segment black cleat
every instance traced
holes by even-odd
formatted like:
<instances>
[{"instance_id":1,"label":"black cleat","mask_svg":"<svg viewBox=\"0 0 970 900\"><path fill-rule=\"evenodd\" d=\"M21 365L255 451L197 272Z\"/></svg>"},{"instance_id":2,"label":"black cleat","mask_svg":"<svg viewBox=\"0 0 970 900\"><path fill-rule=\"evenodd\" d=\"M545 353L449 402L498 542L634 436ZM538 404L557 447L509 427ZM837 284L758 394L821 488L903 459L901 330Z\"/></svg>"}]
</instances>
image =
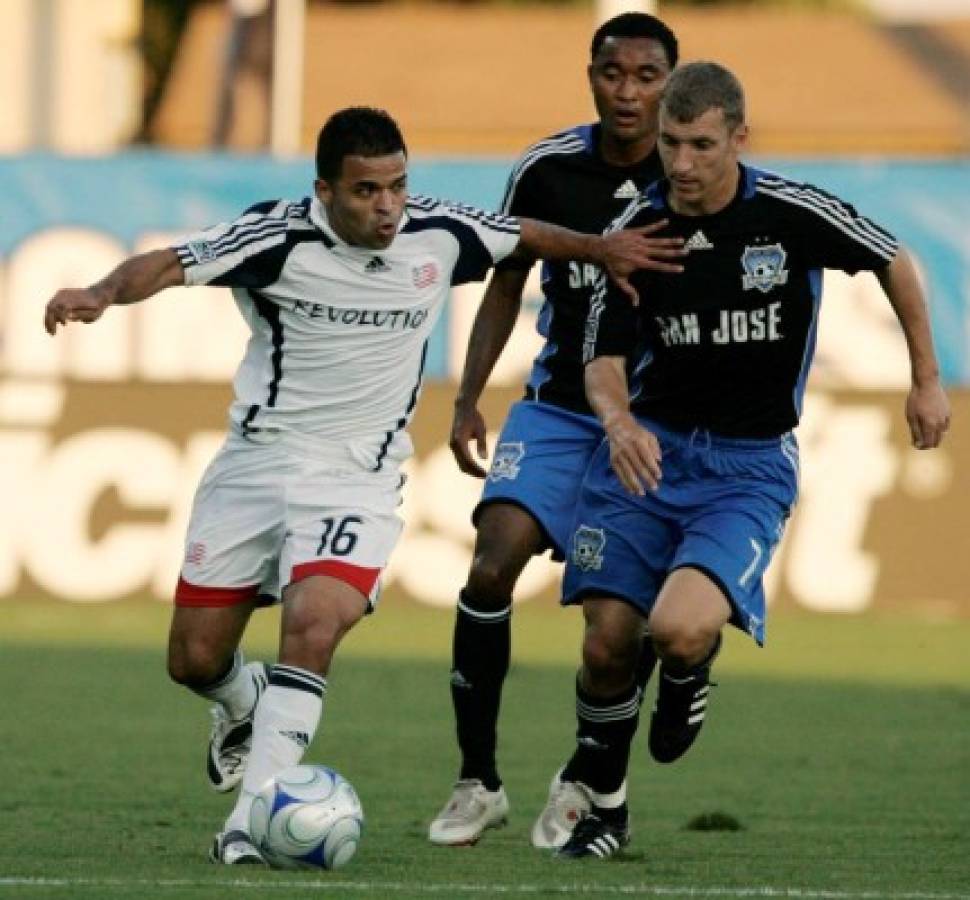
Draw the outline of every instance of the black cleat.
<instances>
[{"instance_id":1,"label":"black cleat","mask_svg":"<svg viewBox=\"0 0 970 900\"><path fill-rule=\"evenodd\" d=\"M575 859L591 857L606 859L612 856L628 844L630 840L630 832L629 825L617 826L608 824L593 813L583 817L575 827L567 842L554 854L558 858L571 858Z\"/></svg>"},{"instance_id":2,"label":"black cleat","mask_svg":"<svg viewBox=\"0 0 970 900\"><path fill-rule=\"evenodd\" d=\"M232 791L242 779L251 748L255 706L243 719L232 721L221 704L216 704L211 711L213 722L207 754L207 777L213 789L221 793ZM263 662L251 662L244 667L249 673L255 685L257 701L268 684L268 668Z\"/></svg>"},{"instance_id":3,"label":"black cleat","mask_svg":"<svg viewBox=\"0 0 970 900\"><path fill-rule=\"evenodd\" d=\"M209 856L210 861L217 864L234 865L266 865L265 860L253 844L248 834L240 830L233 830L217 834L210 849Z\"/></svg>"},{"instance_id":4,"label":"black cleat","mask_svg":"<svg viewBox=\"0 0 970 900\"><path fill-rule=\"evenodd\" d=\"M661 667L657 699L651 719L648 741L649 751L655 760L662 763L674 762L688 750L701 730L706 712L709 692L712 685L709 678L711 666L720 646L720 638L705 662L680 676L673 675Z\"/></svg>"}]
</instances>

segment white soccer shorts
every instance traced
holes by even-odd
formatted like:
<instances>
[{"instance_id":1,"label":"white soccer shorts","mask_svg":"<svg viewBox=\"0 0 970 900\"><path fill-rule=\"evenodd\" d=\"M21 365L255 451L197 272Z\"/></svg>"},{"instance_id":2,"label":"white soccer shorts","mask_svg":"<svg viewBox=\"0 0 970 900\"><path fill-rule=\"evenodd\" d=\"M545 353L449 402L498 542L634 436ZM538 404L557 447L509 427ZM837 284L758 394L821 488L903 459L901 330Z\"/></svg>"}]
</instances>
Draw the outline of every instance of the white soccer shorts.
<instances>
[{"instance_id":1,"label":"white soccer shorts","mask_svg":"<svg viewBox=\"0 0 970 900\"><path fill-rule=\"evenodd\" d=\"M312 575L329 575L357 588L367 599L371 609L376 605L382 572L404 525L396 513L403 479L395 464L380 472L369 472L348 460L323 462L320 454L297 448L284 439L265 444L255 444L231 434L207 469L197 489L187 534L185 556L175 600L177 606L230 606L267 594L278 597L281 588Z\"/></svg>"}]
</instances>

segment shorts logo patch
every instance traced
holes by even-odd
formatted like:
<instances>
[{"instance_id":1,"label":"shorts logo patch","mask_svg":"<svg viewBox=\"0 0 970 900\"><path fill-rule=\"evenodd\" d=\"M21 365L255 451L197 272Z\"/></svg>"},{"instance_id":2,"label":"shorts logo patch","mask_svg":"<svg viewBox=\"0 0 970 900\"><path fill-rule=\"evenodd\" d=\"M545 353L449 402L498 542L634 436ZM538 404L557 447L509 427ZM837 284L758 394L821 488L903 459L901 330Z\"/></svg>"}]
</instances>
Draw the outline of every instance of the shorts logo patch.
<instances>
[{"instance_id":1,"label":"shorts logo patch","mask_svg":"<svg viewBox=\"0 0 970 900\"><path fill-rule=\"evenodd\" d=\"M196 262L199 264L216 259L216 252L211 242L203 240L192 241L187 244L187 248L192 255Z\"/></svg>"},{"instance_id":2,"label":"shorts logo patch","mask_svg":"<svg viewBox=\"0 0 970 900\"><path fill-rule=\"evenodd\" d=\"M603 529L597 529L581 524L573 535L572 561L582 572L599 571L602 567L606 537Z\"/></svg>"},{"instance_id":3,"label":"shorts logo patch","mask_svg":"<svg viewBox=\"0 0 970 900\"><path fill-rule=\"evenodd\" d=\"M185 563L197 566L201 565L205 561L207 547L204 542L191 542L187 547L185 557Z\"/></svg>"},{"instance_id":4,"label":"shorts logo patch","mask_svg":"<svg viewBox=\"0 0 970 900\"><path fill-rule=\"evenodd\" d=\"M744 271L742 282L744 290L756 289L763 293L768 293L773 287L784 285L788 282L788 272L784 267L787 255L781 243L763 246L745 247L741 260Z\"/></svg>"},{"instance_id":5,"label":"shorts logo patch","mask_svg":"<svg viewBox=\"0 0 970 900\"><path fill-rule=\"evenodd\" d=\"M505 479L513 480L518 476L520 469L519 463L525 454L524 442L503 442L497 446L494 458L488 474L488 479L493 482Z\"/></svg>"}]
</instances>

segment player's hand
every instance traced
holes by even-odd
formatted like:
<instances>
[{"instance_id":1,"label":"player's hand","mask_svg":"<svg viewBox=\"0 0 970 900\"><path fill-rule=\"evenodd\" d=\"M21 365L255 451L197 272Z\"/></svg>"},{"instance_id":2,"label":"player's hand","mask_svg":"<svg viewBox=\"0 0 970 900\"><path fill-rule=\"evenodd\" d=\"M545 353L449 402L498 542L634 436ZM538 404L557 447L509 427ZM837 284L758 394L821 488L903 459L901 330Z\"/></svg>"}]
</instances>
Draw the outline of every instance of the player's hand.
<instances>
[{"instance_id":1,"label":"player's hand","mask_svg":"<svg viewBox=\"0 0 970 900\"><path fill-rule=\"evenodd\" d=\"M65 289L58 291L48 303L45 310L44 327L49 334L54 335L58 325L64 325L75 321L90 323L98 319L110 303L105 296L89 288L82 289Z\"/></svg>"},{"instance_id":2,"label":"player's hand","mask_svg":"<svg viewBox=\"0 0 970 900\"><path fill-rule=\"evenodd\" d=\"M664 219L646 226L612 232L604 235L603 267L611 278L626 295L634 306L639 305L639 297L627 278L638 269L677 274L684 270L680 260L689 252L683 247L684 241L679 237L660 237L656 235L667 226L668 221Z\"/></svg>"},{"instance_id":3,"label":"player's hand","mask_svg":"<svg viewBox=\"0 0 970 900\"><path fill-rule=\"evenodd\" d=\"M907 398L905 412L911 435L913 446L918 449L930 449L939 446L950 424L950 406L949 401L938 378L934 378L926 382L914 383Z\"/></svg>"},{"instance_id":4,"label":"player's hand","mask_svg":"<svg viewBox=\"0 0 970 900\"><path fill-rule=\"evenodd\" d=\"M644 496L647 490L656 490L662 477L660 445L655 435L640 425L632 415L625 413L607 426L611 465L623 486L628 492L637 496Z\"/></svg>"},{"instance_id":5,"label":"player's hand","mask_svg":"<svg viewBox=\"0 0 970 900\"><path fill-rule=\"evenodd\" d=\"M486 426L483 418L476 406L456 403L449 442L449 446L461 471L473 477L486 478L486 470L472 455L469 448L470 443L474 441L478 458L484 461L487 457Z\"/></svg>"}]
</instances>

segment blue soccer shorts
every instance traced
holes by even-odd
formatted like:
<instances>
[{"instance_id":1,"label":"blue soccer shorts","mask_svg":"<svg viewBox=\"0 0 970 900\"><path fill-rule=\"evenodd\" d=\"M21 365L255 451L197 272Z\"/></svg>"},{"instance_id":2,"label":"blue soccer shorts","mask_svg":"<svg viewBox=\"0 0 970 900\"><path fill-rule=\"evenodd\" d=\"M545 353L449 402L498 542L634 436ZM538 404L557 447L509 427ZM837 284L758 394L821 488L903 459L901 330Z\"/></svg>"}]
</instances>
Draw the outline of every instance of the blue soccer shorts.
<instances>
[{"instance_id":1,"label":"blue soccer shorts","mask_svg":"<svg viewBox=\"0 0 970 900\"><path fill-rule=\"evenodd\" d=\"M554 559L563 560L571 531L577 499L590 458L604 438L603 429L594 416L575 413L553 405L530 401L520 401L513 405L498 440L481 499L473 512L472 520L476 525L484 505L503 502L517 505L529 513L543 530Z\"/></svg>"},{"instance_id":2,"label":"blue soccer shorts","mask_svg":"<svg viewBox=\"0 0 970 900\"><path fill-rule=\"evenodd\" d=\"M687 566L701 571L717 583L732 605L732 623L751 634L759 644L764 643L765 601L762 578L797 496L798 451L793 434L770 440L738 440L716 437L703 430L688 434L674 432L646 419L638 420L658 437L662 454L662 478L658 490L640 498L626 492L610 465L608 444L604 442L590 462L577 507L563 589L563 604L576 603L589 596L620 597L648 616L668 573Z\"/></svg>"}]
</instances>

